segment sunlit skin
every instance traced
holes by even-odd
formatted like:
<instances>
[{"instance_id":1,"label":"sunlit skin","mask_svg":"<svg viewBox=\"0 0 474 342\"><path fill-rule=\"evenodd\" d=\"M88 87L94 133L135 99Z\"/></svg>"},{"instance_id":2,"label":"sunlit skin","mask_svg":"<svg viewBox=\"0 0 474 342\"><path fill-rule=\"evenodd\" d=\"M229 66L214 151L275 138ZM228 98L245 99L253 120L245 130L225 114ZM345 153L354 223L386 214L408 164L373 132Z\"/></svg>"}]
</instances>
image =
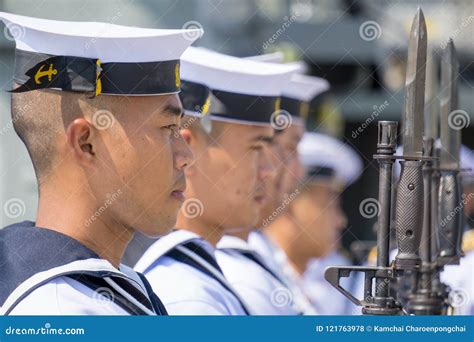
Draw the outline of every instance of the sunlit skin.
<instances>
[{"instance_id":1,"label":"sunlit skin","mask_svg":"<svg viewBox=\"0 0 474 342\"><path fill-rule=\"evenodd\" d=\"M192 218L186 217L184 206L178 217L177 227L193 231L215 245L225 233L236 232L254 226L257 222L260 209L266 200L266 195L264 185L267 178L272 177L274 168L265 151L273 138L273 129L269 126L255 126L214 121L213 126L213 133L210 137L197 127L182 130L181 134L189 144L196 157L196 163L185 170L188 185L185 195L187 199L197 198L202 204L202 212L200 216Z\"/></svg>"},{"instance_id":2,"label":"sunlit skin","mask_svg":"<svg viewBox=\"0 0 474 342\"><path fill-rule=\"evenodd\" d=\"M134 232L138 231L148 236L155 237L168 233L176 223L176 217L184 199L183 194L185 187L184 169L193 162L193 155L182 137L178 133L182 108L177 95L132 97L100 96L93 99L83 95L46 91L41 97L44 101L36 105L38 112L50 110L60 113L67 109L67 115L57 115L64 129L58 135L56 141L57 153L50 173L41 177L39 205L36 226L49 228L70 236L81 242L117 267L124 251ZM113 115L113 125L100 129L101 121L93 114L100 110L107 116ZM72 120L65 120L66 116L71 116Z\"/></svg>"},{"instance_id":3,"label":"sunlit skin","mask_svg":"<svg viewBox=\"0 0 474 342\"><path fill-rule=\"evenodd\" d=\"M260 217L258 227L261 228L265 219L267 219L275 210L279 206L283 203L285 196L290 194L294 191L299 180L303 177L304 171L299 160L297 150L297 146L303 135L304 131L304 126L294 124L280 133L275 135L274 141L271 148L271 159L276 168L275 177L267 178L265 186L268 196L268 200L263 207L260 213Z\"/></svg>"},{"instance_id":4,"label":"sunlit skin","mask_svg":"<svg viewBox=\"0 0 474 342\"><path fill-rule=\"evenodd\" d=\"M347 219L341 207L340 199L341 195L336 185L331 182L318 182L299 186L300 194L290 203L289 208L267 231L271 239L284 250L289 260L299 274L303 274L310 259L323 257L339 247L341 230L347 225Z\"/></svg>"}]
</instances>

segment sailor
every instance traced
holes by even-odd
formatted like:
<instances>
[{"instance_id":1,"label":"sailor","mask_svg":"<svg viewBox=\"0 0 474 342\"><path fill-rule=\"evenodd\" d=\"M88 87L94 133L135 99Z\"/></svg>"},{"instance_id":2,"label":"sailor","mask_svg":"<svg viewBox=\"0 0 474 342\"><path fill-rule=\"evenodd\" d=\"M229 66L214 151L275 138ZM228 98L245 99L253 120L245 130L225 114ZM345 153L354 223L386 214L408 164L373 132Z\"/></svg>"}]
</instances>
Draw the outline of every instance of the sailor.
<instances>
[{"instance_id":1,"label":"sailor","mask_svg":"<svg viewBox=\"0 0 474 342\"><path fill-rule=\"evenodd\" d=\"M193 117L190 122L202 117L202 123L207 118L203 117L208 113L210 101L210 91L208 87L200 83L188 81L181 76L181 89L179 96L183 107L183 111L187 118L189 116ZM146 251L159 238L154 238L146 235L138 231L136 231L133 238L128 245L122 259L122 263L133 268ZM182 125L182 127L187 128L190 123Z\"/></svg>"},{"instance_id":2,"label":"sailor","mask_svg":"<svg viewBox=\"0 0 474 342\"><path fill-rule=\"evenodd\" d=\"M282 88L297 68L240 59L204 49L193 48L184 53L182 61L182 76L186 81L207 86L211 91L210 100L203 108L207 115L201 118L196 108L185 108L186 118L181 133L190 146L196 157L196 162L185 171L187 181L186 200L178 216L177 230L154 243L137 263L135 269L146 275L155 291L159 293L169 313L173 315L242 315L253 314L246 299L242 297L226 279L215 257L215 246L226 232L255 225L258 218L259 210L266 198L263 186L264 180L272 175L273 167L265 152L274 135L271 120L272 114L278 111Z\"/></svg>"},{"instance_id":3,"label":"sailor","mask_svg":"<svg viewBox=\"0 0 474 342\"><path fill-rule=\"evenodd\" d=\"M179 59L186 48L202 34L202 30L160 30L121 26L106 23L50 21L0 12L0 18L8 28L22 28L23 35L16 35L16 63L12 96L12 116L15 129L29 152L39 184L39 201L36 222L21 222L0 230L0 296L1 314L9 315L165 315L166 311L144 276L121 264L122 255L135 230L150 236L164 235L174 226L177 214L182 204L185 187L184 169L193 162L192 152L179 134L175 134L179 127L182 109L178 96L180 90Z\"/></svg>"},{"instance_id":4,"label":"sailor","mask_svg":"<svg viewBox=\"0 0 474 342\"><path fill-rule=\"evenodd\" d=\"M217 259L226 277L242 297L246 298L254 313L265 315L292 315L305 313L310 314L315 313L309 303L305 306L293 292L279 271L266 262L264 258L248 244L248 237L255 227L250 227L238 232L232 232L224 236L218 244ZM309 102L322 92L328 89L328 82L320 78L295 74L283 90L281 104L281 108L292 124L277 131L271 146L272 163L276 166L275 177L268 177L264 183L268 201L260 210L260 222L265 225L275 210L286 202L281 189L285 171L302 175L302 169L298 161L296 150L297 145L304 131L304 118L308 115Z\"/></svg>"},{"instance_id":5,"label":"sailor","mask_svg":"<svg viewBox=\"0 0 474 342\"><path fill-rule=\"evenodd\" d=\"M335 291L331 293L330 285L325 282L323 275L325 263L323 258L330 258L333 253L339 258L335 253L338 249L342 229L346 226L347 220L340 206L340 197L343 189L357 179L361 171L362 165L360 158L349 146L327 135L316 133L306 133L298 147L298 152L301 162L305 168L305 178L296 187L297 195L293 197L288 205L288 209L273 222L265 231L266 238L274 244L274 257L277 261L280 269L285 273L286 277L293 280L308 298L319 314L344 314L344 303L338 303L338 297L345 302L344 298Z\"/></svg>"}]
</instances>

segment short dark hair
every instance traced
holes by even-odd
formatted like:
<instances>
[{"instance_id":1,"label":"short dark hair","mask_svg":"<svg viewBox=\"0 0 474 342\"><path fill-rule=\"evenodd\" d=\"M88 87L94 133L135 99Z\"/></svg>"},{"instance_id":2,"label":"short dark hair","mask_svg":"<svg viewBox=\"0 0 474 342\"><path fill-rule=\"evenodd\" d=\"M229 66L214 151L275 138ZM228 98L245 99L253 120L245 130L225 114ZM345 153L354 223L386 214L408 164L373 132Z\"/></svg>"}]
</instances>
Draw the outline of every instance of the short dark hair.
<instances>
[{"instance_id":1,"label":"short dark hair","mask_svg":"<svg viewBox=\"0 0 474 342\"><path fill-rule=\"evenodd\" d=\"M50 173L54 165L57 154L57 139L59 134L64 133L64 129L74 118L83 112L76 110L71 110L73 104L77 99L78 94L68 93L60 93L53 90L36 90L31 92L19 93L13 93L11 99L11 109L13 128L25 145L32 161L36 176L39 182Z\"/></svg>"}]
</instances>

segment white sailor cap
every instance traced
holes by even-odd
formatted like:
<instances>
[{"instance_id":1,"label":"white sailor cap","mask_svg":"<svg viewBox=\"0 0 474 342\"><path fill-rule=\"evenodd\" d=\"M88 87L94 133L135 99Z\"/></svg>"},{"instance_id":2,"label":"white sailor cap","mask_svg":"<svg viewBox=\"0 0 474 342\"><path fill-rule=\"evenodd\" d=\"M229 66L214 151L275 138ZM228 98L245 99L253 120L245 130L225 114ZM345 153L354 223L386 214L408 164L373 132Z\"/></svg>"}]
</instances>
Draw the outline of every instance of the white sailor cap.
<instances>
[{"instance_id":1,"label":"white sailor cap","mask_svg":"<svg viewBox=\"0 0 474 342\"><path fill-rule=\"evenodd\" d=\"M284 65L291 65L298 68L298 73L296 73L291 77L290 82L285 85L282 92L281 109L286 111L295 117L307 118L310 109L309 104L314 98L330 89L330 85L328 81L322 78L313 76L303 75L307 68L305 63L301 61L287 63ZM280 52L266 54L248 57L246 58L264 62L277 63L282 63L283 59L283 54Z\"/></svg>"},{"instance_id":2,"label":"white sailor cap","mask_svg":"<svg viewBox=\"0 0 474 342\"><path fill-rule=\"evenodd\" d=\"M309 105L311 101L319 95L329 90L330 86L328 81L322 78L298 74L294 74L291 81L285 88L282 94L282 100L281 107L292 115L298 117L307 118L310 109Z\"/></svg>"},{"instance_id":3,"label":"white sailor cap","mask_svg":"<svg viewBox=\"0 0 474 342\"><path fill-rule=\"evenodd\" d=\"M290 79L293 73L297 71L297 67L278 64L260 62L226 55L202 48L190 48L182 55L181 78L186 81L207 86L211 91L211 97L209 114L212 120L225 121L247 124L257 125L261 124L265 125L271 123L272 114L280 110L280 97L284 86Z\"/></svg>"},{"instance_id":4,"label":"white sailor cap","mask_svg":"<svg viewBox=\"0 0 474 342\"><path fill-rule=\"evenodd\" d=\"M178 30L150 29L95 22L70 22L40 19L0 12L0 20L4 22L16 44L16 53L15 81L21 85L12 92L21 92L37 89L52 88L66 91L89 92L112 95L156 95L178 93L180 89L180 57L187 47L204 33L200 29Z\"/></svg>"},{"instance_id":5,"label":"white sailor cap","mask_svg":"<svg viewBox=\"0 0 474 342\"><path fill-rule=\"evenodd\" d=\"M362 171L363 164L361 158L354 149L335 138L321 133L306 132L303 137L298 146L298 154L302 164L306 170L306 177L307 181L313 181L328 180L344 186L348 186L358 179Z\"/></svg>"},{"instance_id":6,"label":"white sailor cap","mask_svg":"<svg viewBox=\"0 0 474 342\"><path fill-rule=\"evenodd\" d=\"M277 51L270 53L261 55L257 55L246 57L244 58L248 59L261 62L278 63L284 63L284 55L281 51ZM294 61L285 63L287 65L294 66L298 68L298 73L303 74L307 72L309 68L307 63L301 60L297 60L299 61Z\"/></svg>"}]
</instances>

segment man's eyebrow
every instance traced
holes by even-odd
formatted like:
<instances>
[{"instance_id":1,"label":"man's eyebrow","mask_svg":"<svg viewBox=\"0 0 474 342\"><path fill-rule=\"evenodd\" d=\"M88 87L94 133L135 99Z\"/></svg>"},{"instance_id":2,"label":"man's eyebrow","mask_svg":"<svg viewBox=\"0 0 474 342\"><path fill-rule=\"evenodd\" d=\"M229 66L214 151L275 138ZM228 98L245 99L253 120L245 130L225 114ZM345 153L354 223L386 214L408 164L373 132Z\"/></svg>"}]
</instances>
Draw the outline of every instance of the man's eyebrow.
<instances>
[{"instance_id":1,"label":"man's eyebrow","mask_svg":"<svg viewBox=\"0 0 474 342\"><path fill-rule=\"evenodd\" d=\"M272 144L274 140L274 136L272 135L261 135L254 137L252 140L256 142L262 142L270 144Z\"/></svg>"},{"instance_id":2,"label":"man's eyebrow","mask_svg":"<svg viewBox=\"0 0 474 342\"><path fill-rule=\"evenodd\" d=\"M183 109L182 107L168 104L163 110L162 112L164 115L171 116L178 116L180 119L184 114Z\"/></svg>"}]
</instances>

